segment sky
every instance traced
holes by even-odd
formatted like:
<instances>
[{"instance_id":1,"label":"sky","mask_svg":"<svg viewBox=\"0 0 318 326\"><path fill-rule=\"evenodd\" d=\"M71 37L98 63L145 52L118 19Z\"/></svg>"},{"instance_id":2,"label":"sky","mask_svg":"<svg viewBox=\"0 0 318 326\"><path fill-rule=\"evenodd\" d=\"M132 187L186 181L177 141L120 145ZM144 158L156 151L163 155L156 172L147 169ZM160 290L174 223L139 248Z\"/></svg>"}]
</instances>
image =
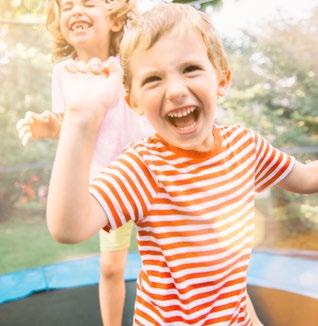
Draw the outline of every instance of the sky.
<instances>
[{"instance_id":1,"label":"sky","mask_svg":"<svg viewBox=\"0 0 318 326\"><path fill-rule=\"evenodd\" d=\"M229 34L234 35L239 28L256 28L269 19L281 17L285 19L298 19L307 15L314 6L318 6L318 0L224 0L222 9L218 11L213 10L213 8L209 11L218 30L221 35L223 34L227 35ZM140 5L144 9L150 8L154 4L161 2L160 0L139 0Z\"/></svg>"},{"instance_id":2,"label":"sky","mask_svg":"<svg viewBox=\"0 0 318 326\"><path fill-rule=\"evenodd\" d=\"M305 17L309 14L311 9L318 5L318 0L224 0L224 4L222 10L218 13L212 13L216 26L221 32L230 33L234 32L237 28L254 28L263 24L270 19L276 19L283 18L287 20L292 19L297 19Z\"/></svg>"}]
</instances>

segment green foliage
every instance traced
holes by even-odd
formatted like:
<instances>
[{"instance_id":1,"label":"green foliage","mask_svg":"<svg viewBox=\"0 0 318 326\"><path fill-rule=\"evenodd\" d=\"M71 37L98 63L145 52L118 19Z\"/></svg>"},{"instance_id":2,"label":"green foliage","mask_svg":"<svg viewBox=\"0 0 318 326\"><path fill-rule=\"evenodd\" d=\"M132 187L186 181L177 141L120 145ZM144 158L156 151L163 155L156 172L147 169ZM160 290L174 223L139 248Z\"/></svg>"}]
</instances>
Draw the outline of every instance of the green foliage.
<instances>
[{"instance_id":1,"label":"green foliage","mask_svg":"<svg viewBox=\"0 0 318 326\"><path fill-rule=\"evenodd\" d=\"M318 18L318 8L312 12L311 17L298 21L278 21L269 23L258 32L242 32L241 39L231 40L226 40L226 47L229 54L233 75L232 85L228 95L220 103L227 113L223 121L230 123L237 122L252 128L258 131L275 145L282 148L297 146L300 152L307 146L313 146L317 149L318 131L318 34L317 22ZM273 188L272 192L273 212L273 218L281 223L285 234L318 230L318 221L317 217L318 201L317 196L302 196L293 194ZM297 153L297 158L302 161L318 159L315 156L303 153Z\"/></svg>"},{"instance_id":2,"label":"green foliage","mask_svg":"<svg viewBox=\"0 0 318 326\"><path fill-rule=\"evenodd\" d=\"M44 12L47 5L48 1L36 0L2 0L0 3L0 17L3 19L7 19L12 20L10 19L20 18L24 16L42 16Z\"/></svg>"},{"instance_id":3,"label":"green foliage","mask_svg":"<svg viewBox=\"0 0 318 326\"><path fill-rule=\"evenodd\" d=\"M222 104L229 114L228 119L242 121L246 124L255 128L268 137L278 146L307 145L315 145L318 137L318 121L317 117L318 109L318 77L317 50L318 38L317 27L318 9L316 9L310 18L292 22L273 22L263 27L262 32L252 34L247 32L243 34L240 42L227 41L227 47L231 55L231 63L233 70L233 77L232 90Z\"/></svg>"},{"instance_id":4,"label":"green foliage","mask_svg":"<svg viewBox=\"0 0 318 326\"><path fill-rule=\"evenodd\" d=\"M282 21L269 23L259 32L242 32L241 38L225 40L234 77L230 91L221 104L227 113L223 122L240 122L258 131L276 145L282 147L305 146L316 145L318 137L318 46L318 8L309 18L293 22ZM25 148L21 146L15 128L16 122L29 110L41 112L50 108L50 74L52 68L48 35L43 25L29 25L24 23L29 17L34 21L43 21L43 14L47 1L29 0L0 1L0 82L1 86L0 99L0 153L2 154L0 168L0 216L10 216L9 210L27 200L31 205L40 199L31 194L37 194L40 187L47 184L51 164L55 151L55 142L40 141L29 145ZM295 197L274 192L275 211L279 219L284 219L288 216L304 221L305 225L318 225L314 217L318 201ZM222 1L178 1L173 1L199 5L202 10L211 5L216 6L222 5Z\"/></svg>"},{"instance_id":5,"label":"green foliage","mask_svg":"<svg viewBox=\"0 0 318 326\"><path fill-rule=\"evenodd\" d=\"M219 7L222 5L223 1L224 0L195 0L197 1L191 0L175 0L171 2L178 3L180 3L189 4L194 6L199 9L204 11L207 7L211 6L215 7Z\"/></svg>"},{"instance_id":6,"label":"green foliage","mask_svg":"<svg viewBox=\"0 0 318 326\"><path fill-rule=\"evenodd\" d=\"M50 109L50 74L52 67L48 46L49 42L43 27L37 27L17 25L4 25L1 30L0 53L0 75L1 81L0 104L0 151L2 155L1 159L0 182L0 216L8 215L8 209L12 208L21 194L21 189L19 185L27 183L34 173L46 181L48 177L47 163L45 166L46 170L37 171L28 165L23 169L23 165L30 163L51 162L55 151L55 144L51 142L39 142L32 144L25 148L21 146L15 127L18 120L29 110L39 112Z\"/></svg>"}]
</instances>

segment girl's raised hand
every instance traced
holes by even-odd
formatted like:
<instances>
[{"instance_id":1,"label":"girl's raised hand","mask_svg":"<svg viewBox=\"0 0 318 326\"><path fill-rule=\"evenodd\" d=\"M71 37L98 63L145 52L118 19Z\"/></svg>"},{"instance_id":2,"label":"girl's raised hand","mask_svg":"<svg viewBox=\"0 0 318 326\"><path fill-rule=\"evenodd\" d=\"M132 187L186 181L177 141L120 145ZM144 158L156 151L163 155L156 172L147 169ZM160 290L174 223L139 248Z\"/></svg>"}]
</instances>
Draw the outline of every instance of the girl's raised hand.
<instances>
[{"instance_id":1,"label":"girl's raised hand","mask_svg":"<svg viewBox=\"0 0 318 326\"><path fill-rule=\"evenodd\" d=\"M18 134L23 146L27 145L31 140L42 139L58 138L59 133L61 124L61 119L55 114L49 111L45 111L41 113L37 113L28 111L23 118L18 121L16 126Z\"/></svg>"}]
</instances>

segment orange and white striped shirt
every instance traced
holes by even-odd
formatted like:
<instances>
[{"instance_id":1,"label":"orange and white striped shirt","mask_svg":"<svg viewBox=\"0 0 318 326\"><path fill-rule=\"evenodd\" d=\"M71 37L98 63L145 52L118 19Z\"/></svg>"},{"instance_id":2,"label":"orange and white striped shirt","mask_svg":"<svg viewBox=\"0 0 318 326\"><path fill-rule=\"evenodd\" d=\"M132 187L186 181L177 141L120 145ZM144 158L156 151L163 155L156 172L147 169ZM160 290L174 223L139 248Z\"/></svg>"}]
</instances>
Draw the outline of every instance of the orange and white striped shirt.
<instances>
[{"instance_id":1,"label":"orange and white striped shirt","mask_svg":"<svg viewBox=\"0 0 318 326\"><path fill-rule=\"evenodd\" d=\"M131 219L135 221L138 231L138 244L142 262L142 270L138 278L134 325L252 325L246 307L246 280L253 239L254 221L254 197L255 193L279 182L289 174L293 167L295 159L271 146L266 140L253 131L239 126L223 127L215 126L213 131L215 142L214 148L209 152L186 151L172 146L156 135L133 145L114 162L103 171L91 186L90 191L103 208L109 221L108 229L116 229Z\"/></svg>"}]
</instances>

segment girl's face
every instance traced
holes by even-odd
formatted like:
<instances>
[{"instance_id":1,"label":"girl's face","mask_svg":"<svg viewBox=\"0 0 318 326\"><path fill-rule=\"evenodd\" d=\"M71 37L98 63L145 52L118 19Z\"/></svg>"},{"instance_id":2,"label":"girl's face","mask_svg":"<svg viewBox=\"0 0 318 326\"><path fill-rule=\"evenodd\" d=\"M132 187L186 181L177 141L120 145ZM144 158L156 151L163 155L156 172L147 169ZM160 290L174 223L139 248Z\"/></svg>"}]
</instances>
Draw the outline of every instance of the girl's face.
<instances>
[{"instance_id":1,"label":"girl's face","mask_svg":"<svg viewBox=\"0 0 318 326\"><path fill-rule=\"evenodd\" d=\"M105 2L101 0L59 0L60 16L60 26L61 32L66 41L74 48L78 55L82 52L92 51L97 52L102 51L101 53L108 55L111 31L115 30L113 21L110 17L105 5Z\"/></svg>"}]
</instances>

